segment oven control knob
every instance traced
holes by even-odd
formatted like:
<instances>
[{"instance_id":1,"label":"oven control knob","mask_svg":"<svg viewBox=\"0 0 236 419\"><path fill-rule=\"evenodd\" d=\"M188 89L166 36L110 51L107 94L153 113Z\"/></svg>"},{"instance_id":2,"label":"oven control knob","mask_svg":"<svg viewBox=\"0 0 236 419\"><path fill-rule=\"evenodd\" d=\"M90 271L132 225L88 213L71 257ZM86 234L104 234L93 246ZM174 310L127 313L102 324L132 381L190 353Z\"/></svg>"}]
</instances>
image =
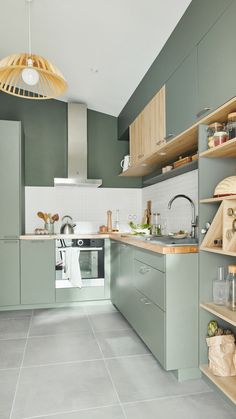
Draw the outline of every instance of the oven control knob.
<instances>
[{"instance_id":1,"label":"oven control knob","mask_svg":"<svg viewBox=\"0 0 236 419\"><path fill-rule=\"evenodd\" d=\"M77 242L78 246L83 246L84 243L82 239L79 239Z\"/></svg>"}]
</instances>

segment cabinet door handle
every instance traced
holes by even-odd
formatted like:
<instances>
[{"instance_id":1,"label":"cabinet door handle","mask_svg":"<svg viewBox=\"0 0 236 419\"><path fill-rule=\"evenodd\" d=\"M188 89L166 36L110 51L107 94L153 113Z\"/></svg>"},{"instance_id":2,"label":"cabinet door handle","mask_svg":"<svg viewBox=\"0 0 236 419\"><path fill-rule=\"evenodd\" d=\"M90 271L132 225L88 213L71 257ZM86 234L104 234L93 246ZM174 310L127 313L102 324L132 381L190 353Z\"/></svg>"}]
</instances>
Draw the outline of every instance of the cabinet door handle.
<instances>
[{"instance_id":1,"label":"cabinet door handle","mask_svg":"<svg viewBox=\"0 0 236 419\"><path fill-rule=\"evenodd\" d=\"M168 140L174 137L174 135L175 134L171 133L169 134L163 138L165 139L163 140Z\"/></svg>"},{"instance_id":2,"label":"cabinet door handle","mask_svg":"<svg viewBox=\"0 0 236 419\"><path fill-rule=\"evenodd\" d=\"M196 116L198 118L199 118L212 109L210 107L206 107L204 108L197 113Z\"/></svg>"},{"instance_id":3,"label":"cabinet door handle","mask_svg":"<svg viewBox=\"0 0 236 419\"><path fill-rule=\"evenodd\" d=\"M125 244L121 244L122 249L123 248L126 248L128 246Z\"/></svg>"},{"instance_id":4,"label":"cabinet door handle","mask_svg":"<svg viewBox=\"0 0 236 419\"><path fill-rule=\"evenodd\" d=\"M140 158L144 157L144 154L139 154L138 157L138 159L142 159Z\"/></svg>"},{"instance_id":5,"label":"cabinet door handle","mask_svg":"<svg viewBox=\"0 0 236 419\"><path fill-rule=\"evenodd\" d=\"M146 298L142 297L144 298L140 298L140 301L146 305L152 305L151 301Z\"/></svg>"},{"instance_id":6,"label":"cabinet door handle","mask_svg":"<svg viewBox=\"0 0 236 419\"><path fill-rule=\"evenodd\" d=\"M145 274L151 271L151 268L145 267L147 266L143 266L141 267L140 267L139 271L141 274Z\"/></svg>"},{"instance_id":7,"label":"cabinet door handle","mask_svg":"<svg viewBox=\"0 0 236 419\"><path fill-rule=\"evenodd\" d=\"M163 144L165 144L165 138L162 139L164 140L160 140L156 142L156 145L161 146Z\"/></svg>"}]
</instances>

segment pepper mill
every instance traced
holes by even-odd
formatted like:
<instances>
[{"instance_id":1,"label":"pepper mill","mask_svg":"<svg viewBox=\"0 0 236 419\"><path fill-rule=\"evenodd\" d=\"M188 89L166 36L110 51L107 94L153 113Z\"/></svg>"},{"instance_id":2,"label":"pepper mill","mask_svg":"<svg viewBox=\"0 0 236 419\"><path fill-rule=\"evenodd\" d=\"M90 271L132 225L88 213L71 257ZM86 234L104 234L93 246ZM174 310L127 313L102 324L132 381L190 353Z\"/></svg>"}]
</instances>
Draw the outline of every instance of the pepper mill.
<instances>
[{"instance_id":1,"label":"pepper mill","mask_svg":"<svg viewBox=\"0 0 236 419\"><path fill-rule=\"evenodd\" d=\"M112 212L113 211L109 210L107 212L107 226L108 232L112 232Z\"/></svg>"}]
</instances>

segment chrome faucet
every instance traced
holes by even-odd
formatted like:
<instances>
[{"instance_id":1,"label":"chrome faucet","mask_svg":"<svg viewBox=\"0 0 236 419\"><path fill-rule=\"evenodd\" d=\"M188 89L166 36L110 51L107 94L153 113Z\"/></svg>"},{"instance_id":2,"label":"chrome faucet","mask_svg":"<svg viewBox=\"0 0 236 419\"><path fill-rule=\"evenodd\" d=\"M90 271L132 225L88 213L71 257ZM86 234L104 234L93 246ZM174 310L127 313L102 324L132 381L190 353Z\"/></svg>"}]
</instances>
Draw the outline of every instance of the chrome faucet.
<instances>
[{"instance_id":1,"label":"chrome faucet","mask_svg":"<svg viewBox=\"0 0 236 419\"><path fill-rule=\"evenodd\" d=\"M178 194L171 199L168 204L168 208L171 209L172 203L178 198L184 198L190 202L192 209L191 230L191 237L193 238L197 238L197 218L195 214L195 207L194 203L191 198L183 194Z\"/></svg>"}]
</instances>

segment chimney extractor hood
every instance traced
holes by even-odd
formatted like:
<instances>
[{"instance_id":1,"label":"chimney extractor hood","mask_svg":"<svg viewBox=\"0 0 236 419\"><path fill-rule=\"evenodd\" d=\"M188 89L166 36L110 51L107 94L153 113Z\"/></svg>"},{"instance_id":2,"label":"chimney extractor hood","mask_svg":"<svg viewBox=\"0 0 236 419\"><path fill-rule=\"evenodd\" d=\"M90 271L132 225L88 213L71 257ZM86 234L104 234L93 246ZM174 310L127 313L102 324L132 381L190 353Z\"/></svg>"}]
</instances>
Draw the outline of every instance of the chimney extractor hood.
<instances>
[{"instance_id":1,"label":"chimney extractor hood","mask_svg":"<svg viewBox=\"0 0 236 419\"><path fill-rule=\"evenodd\" d=\"M88 187L98 187L102 185L102 179L87 179L87 106L84 104L76 103L72 103L68 103L68 178L54 178L54 186L65 186Z\"/></svg>"}]
</instances>

